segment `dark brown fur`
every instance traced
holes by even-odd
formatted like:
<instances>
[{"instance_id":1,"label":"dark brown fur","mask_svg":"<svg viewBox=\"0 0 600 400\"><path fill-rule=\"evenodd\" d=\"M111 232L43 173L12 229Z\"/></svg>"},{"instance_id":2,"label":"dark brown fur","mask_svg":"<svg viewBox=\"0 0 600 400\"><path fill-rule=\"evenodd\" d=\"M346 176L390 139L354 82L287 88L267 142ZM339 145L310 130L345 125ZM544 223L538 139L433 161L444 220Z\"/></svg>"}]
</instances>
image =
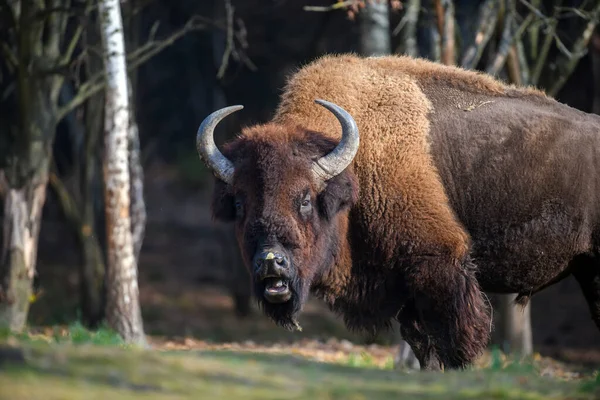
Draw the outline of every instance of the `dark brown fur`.
<instances>
[{"instance_id":1,"label":"dark brown fur","mask_svg":"<svg viewBox=\"0 0 600 400\"><path fill-rule=\"evenodd\" d=\"M535 89L507 86L485 75L401 56L367 58L345 55L324 57L299 70L288 82L273 122L247 128L223 150L236 168L233 186L217 181L213 201L214 218L236 222L238 240L248 268L259 238L270 236L291 252L294 267L293 298L286 304L261 303L267 314L284 327L292 328L310 289L328 302L332 309L341 313L349 328L374 332L388 325L393 318L399 319L403 335L425 369L464 367L473 361L487 345L491 315L481 290L518 293L523 299L572 272L581 282L596 322L600 324L600 274L596 259L598 248L598 150L600 146L600 119L577 111L548 98ZM318 97L338 104L352 114L360 130L361 144L352 165L328 183L320 192L310 173L310 162L331 150L340 139L340 126L333 115L313 102ZM306 218L298 214L297 203L307 189L311 194L315 212ZM235 198L244 203L236 214Z\"/></svg>"}]
</instances>

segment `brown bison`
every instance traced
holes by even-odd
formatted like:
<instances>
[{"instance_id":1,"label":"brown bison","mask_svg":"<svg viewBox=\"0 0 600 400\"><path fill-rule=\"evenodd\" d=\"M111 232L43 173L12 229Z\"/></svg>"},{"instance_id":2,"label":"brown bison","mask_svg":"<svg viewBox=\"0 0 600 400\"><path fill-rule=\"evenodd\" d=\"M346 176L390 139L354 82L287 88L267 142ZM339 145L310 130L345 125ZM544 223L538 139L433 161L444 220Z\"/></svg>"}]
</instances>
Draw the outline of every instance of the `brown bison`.
<instances>
[{"instance_id":1,"label":"brown bison","mask_svg":"<svg viewBox=\"0 0 600 400\"><path fill-rule=\"evenodd\" d=\"M600 321L600 118L565 106L536 90L507 85L487 75L402 56L362 58L352 55L326 56L298 70L288 82L274 117L270 123L247 127L220 152L213 141L213 131L218 122L243 106L226 107L206 117L197 134L197 152L217 177L212 202L214 219L235 222L237 239L261 306L276 323L292 330L309 292L314 293L341 315L349 329L375 332L397 318L404 339L410 344L423 369L462 368L473 362L486 346L491 328L490 309L482 291L518 294L518 302L525 303L531 295L571 274L579 281L597 325Z\"/></svg>"}]
</instances>

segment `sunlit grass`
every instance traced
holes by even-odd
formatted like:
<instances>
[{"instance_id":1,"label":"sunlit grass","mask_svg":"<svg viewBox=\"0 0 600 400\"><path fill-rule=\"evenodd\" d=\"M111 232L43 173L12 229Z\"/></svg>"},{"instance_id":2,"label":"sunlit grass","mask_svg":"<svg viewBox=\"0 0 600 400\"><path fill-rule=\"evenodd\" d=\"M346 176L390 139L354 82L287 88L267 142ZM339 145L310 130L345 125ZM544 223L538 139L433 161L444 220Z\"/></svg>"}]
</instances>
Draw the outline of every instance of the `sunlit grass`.
<instances>
[{"instance_id":1,"label":"sunlit grass","mask_svg":"<svg viewBox=\"0 0 600 400\"><path fill-rule=\"evenodd\" d=\"M540 375L535 358L513 359L504 356L498 349L492 351L486 365L462 371L448 371L442 373L394 371L391 357L382 364L366 352L354 353L331 362L318 362L298 354L269 354L260 352L223 350L144 350L126 347L114 332L106 328L91 333L78 322L57 330L55 335L31 334L18 335L3 333L0 338L0 362L7 346L22 350L24 362L3 362L0 377L0 399L103 399L107 398L184 399L208 398L213 399L423 399L596 399L600 393L600 379L598 374L590 374L581 379L567 379Z\"/></svg>"}]
</instances>

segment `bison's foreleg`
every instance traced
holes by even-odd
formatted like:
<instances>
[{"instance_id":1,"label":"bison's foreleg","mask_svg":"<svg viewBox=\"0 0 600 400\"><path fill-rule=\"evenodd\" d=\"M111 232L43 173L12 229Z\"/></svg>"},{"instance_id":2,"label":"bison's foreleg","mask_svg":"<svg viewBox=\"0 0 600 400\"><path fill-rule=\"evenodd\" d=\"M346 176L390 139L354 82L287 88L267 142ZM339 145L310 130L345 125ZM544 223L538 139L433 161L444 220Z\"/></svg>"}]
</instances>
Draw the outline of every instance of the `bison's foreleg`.
<instances>
[{"instance_id":1,"label":"bison's foreleg","mask_svg":"<svg viewBox=\"0 0 600 400\"><path fill-rule=\"evenodd\" d=\"M446 257L425 256L419 257L407 273L408 288L412 291L416 318L416 326L431 342L432 350L427 350L428 354L434 350L445 368L464 368L476 360L481 354L487 345L491 328L490 311L475 277L475 266L468 260L462 262ZM423 338L421 345L427 343Z\"/></svg>"},{"instance_id":2,"label":"bison's foreleg","mask_svg":"<svg viewBox=\"0 0 600 400\"><path fill-rule=\"evenodd\" d=\"M443 365L434 346L432 338L428 336L425 331L413 301L405 305L398 316L398 320L400 324L400 329L403 339L409 344L419 363L421 370L438 371L442 369Z\"/></svg>"}]
</instances>

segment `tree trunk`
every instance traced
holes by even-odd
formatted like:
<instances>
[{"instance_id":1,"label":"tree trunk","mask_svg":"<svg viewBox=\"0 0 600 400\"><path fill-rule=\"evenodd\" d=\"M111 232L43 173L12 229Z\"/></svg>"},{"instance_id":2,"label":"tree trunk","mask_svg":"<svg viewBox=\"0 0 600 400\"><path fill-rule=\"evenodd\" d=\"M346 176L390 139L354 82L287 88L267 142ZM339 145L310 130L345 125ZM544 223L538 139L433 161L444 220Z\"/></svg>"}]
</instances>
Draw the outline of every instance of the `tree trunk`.
<instances>
[{"instance_id":1,"label":"tree trunk","mask_svg":"<svg viewBox=\"0 0 600 400\"><path fill-rule=\"evenodd\" d=\"M146 345L138 293L137 268L132 236L130 214L130 177L128 153L130 114L128 84L124 46L123 28L119 0L104 0L99 3L102 24L101 35L104 48L105 66L107 78L105 117L105 159L104 164L106 220L108 257L107 280L107 303L106 314L109 325L119 333L125 341L139 344Z\"/></svg>"},{"instance_id":2,"label":"tree trunk","mask_svg":"<svg viewBox=\"0 0 600 400\"><path fill-rule=\"evenodd\" d=\"M42 211L46 196L47 178L47 167L43 160L36 177L20 188L10 187L9 183L5 181L6 190L4 200L4 217L3 236L4 242L1 267L0 298L0 326L16 332L22 331L26 324L32 290L32 284L35 273L39 232L41 224Z\"/></svg>"},{"instance_id":3,"label":"tree trunk","mask_svg":"<svg viewBox=\"0 0 600 400\"><path fill-rule=\"evenodd\" d=\"M405 4L405 14L401 23L398 28L400 32L401 37L397 52L414 57L419 57L419 52L417 40L417 27L421 5L421 0L409 0L403 4Z\"/></svg>"},{"instance_id":4,"label":"tree trunk","mask_svg":"<svg viewBox=\"0 0 600 400\"><path fill-rule=\"evenodd\" d=\"M530 307L531 299L524 308L514 303L516 296L514 293L509 295L499 295L499 311L500 323L498 327L501 333L501 346L504 352L516 354L523 356L530 356L533 352Z\"/></svg>"},{"instance_id":5,"label":"tree trunk","mask_svg":"<svg viewBox=\"0 0 600 400\"><path fill-rule=\"evenodd\" d=\"M365 8L359 12L360 30L360 52L364 55L371 55L375 56L382 55L387 55L391 53L391 46L389 14L389 8L387 0L383 1L379 0L378 1L366 2Z\"/></svg>"}]
</instances>

